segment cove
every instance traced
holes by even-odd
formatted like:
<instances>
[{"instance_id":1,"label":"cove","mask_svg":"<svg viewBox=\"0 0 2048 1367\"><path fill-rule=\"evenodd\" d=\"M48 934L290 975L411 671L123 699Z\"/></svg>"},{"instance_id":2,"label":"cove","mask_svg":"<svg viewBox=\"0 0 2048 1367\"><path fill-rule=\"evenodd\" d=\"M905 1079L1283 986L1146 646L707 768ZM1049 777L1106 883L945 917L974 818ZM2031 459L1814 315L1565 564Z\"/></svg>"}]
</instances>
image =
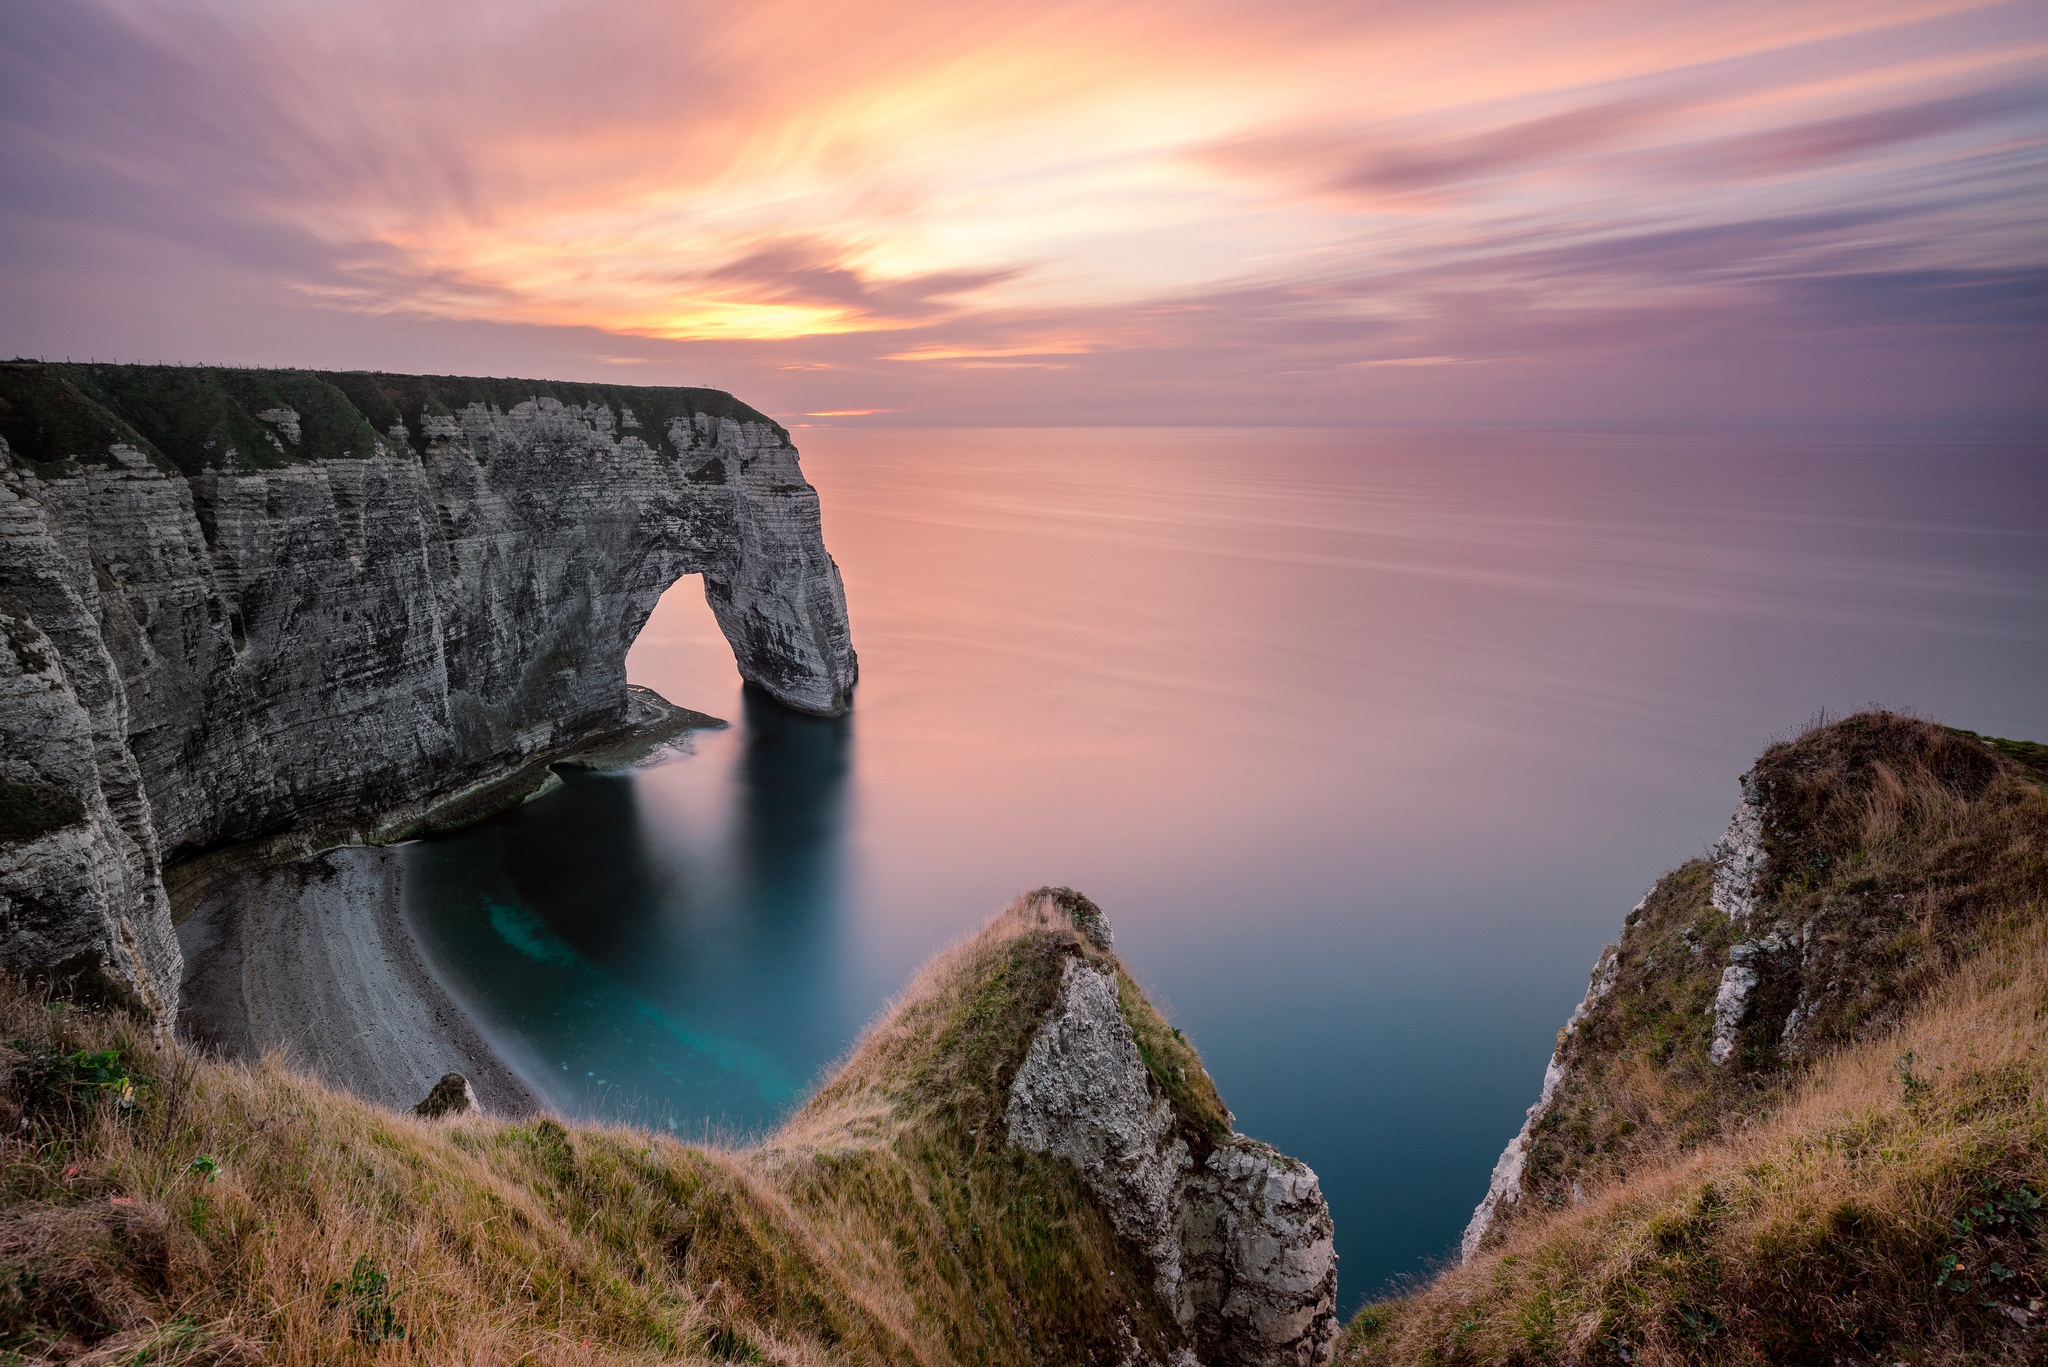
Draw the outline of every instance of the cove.
<instances>
[{"instance_id":1,"label":"cove","mask_svg":"<svg viewBox=\"0 0 2048 1367\"><path fill-rule=\"evenodd\" d=\"M844 581L863 678L848 716L803 718L742 689L693 578L671 588L635 645L628 672L678 703L731 719L668 761L623 775L569 773L555 792L458 836L406 846L407 917L438 972L509 1057L568 1112L743 1137L788 1111L925 958L1028 886L1070 884L1105 906L1122 955L1198 1047L1243 1130L1315 1166L1336 1216L1345 1308L1453 1249L1600 949L1654 876L1706 848L1726 824L1742 769L1772 736L1876 701L1991 734L2048 738L2048 482L2035 441L1991 433L1429 433L1244 429L797 431Z\"/></svg>"},{"instance_id":2,"label":"cove","mask_svg":"<svg viewBox=\"0 0 2048 1367\"><path fill-rule=\"evenodd\" d=\"M872 1005L845 1002L835 983L849 721L797 715L749 689L735 730L695 732L660 775L566 770L560 787L513 811L451 838L407 846L406 873L412 922L433 962L485 1000L483 1009L531 1080L562 1109L717 1137L757 1131L801 1096L823 1060L839 1052Z\"/></svg>"}]
</instances>

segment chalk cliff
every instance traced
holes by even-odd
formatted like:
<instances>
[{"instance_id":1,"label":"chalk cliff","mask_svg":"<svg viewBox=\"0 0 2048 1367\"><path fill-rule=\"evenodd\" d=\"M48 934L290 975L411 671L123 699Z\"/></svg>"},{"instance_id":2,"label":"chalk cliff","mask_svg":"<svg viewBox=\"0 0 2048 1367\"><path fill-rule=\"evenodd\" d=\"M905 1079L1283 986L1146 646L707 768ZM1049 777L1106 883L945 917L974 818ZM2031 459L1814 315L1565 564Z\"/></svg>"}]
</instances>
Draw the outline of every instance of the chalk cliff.
<instances>
[{"instance_id":1,"label":"chalk cliff","mask_svg":"<svg viewBox=\"0 0 2048 1367\"><path fill-rule=\"evenodd\" d=\"M0 964L90 979L161 1014L174 1007L179 975L163 866L254 838L317 828L389 833L404 816L620 725L627 712L624 655L666 587L696 572L744 676L790 707L829 715L844 710L857 675L839 574L822 541L819 504L783 428L720 391L395 375L0 364L0 611L10 649L0 655Z\"/></svg>"},{"instance_id":2,"label":"chalk cliff","mask_svg":"<svg viewBox=\"0 0 2048 1367\"><path fill-rule=\"evenodd\" d=\"M1005 1114L1007 1138L1018 1147L1073 1163L1117 1233L1145 1255L1159 1302L1195 1345L1197 1360L1257 1367L1312 1367L1326 1360L1337 1333L1334 1227L1316 1174L1303 1163L1233 1131L1206 1137L1199 1160L1180 1129L1174 1105L1152 1079L1127 1016L1115 966L1073 957L1064 963L1060 992L1012 1083Z\"/></svg>"},{"instance_id":3,"label":"chalk cliff","mask_svg":"<svg viewBox=\"0 0 2048 1367\"><path fill-rule=\"evenodd\" d=\"M1501 1158L1461 1241L1461 1257L1470 1263L1515 1221L1573 1206L1674 1148L1693 1149L1770 1112L1805 1065L1896 1023L1935 977L1991 936L2019 887L2038 886L2042 868L2039 829L1993 814L2032 810L2048 756L2039 746L1985 739L1894 714L1867 712L1769 748L1741 781L1741 798L1724 833L1707 854L1663 876L1626 916L1621 939L1601 954L1586 995L1560 1032L1535 1104ZM1972 833L1960 813L1986 824Z\"/></svg>"}]
</instances>

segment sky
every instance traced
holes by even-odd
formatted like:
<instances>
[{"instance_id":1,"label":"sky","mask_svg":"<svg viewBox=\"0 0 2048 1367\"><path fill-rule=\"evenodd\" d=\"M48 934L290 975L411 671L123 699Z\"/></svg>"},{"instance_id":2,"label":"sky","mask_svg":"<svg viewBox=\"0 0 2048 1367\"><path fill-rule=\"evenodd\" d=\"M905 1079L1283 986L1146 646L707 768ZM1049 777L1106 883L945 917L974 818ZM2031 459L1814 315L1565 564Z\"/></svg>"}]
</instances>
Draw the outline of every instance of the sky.
<instances>
[{"instance_id":1,"label":"sky","mask_svg":"<svg viewBox=\"0 0 2048 1367\"><path fill-rule=\"evenodd\" d=\"M12 0L0 9L0 355L442 371L724 388L797 424L2043 424L2048 414L2048 5L1937 0L1130 0L1126 3L576 0Z\"/></svg>"}]
</instances>

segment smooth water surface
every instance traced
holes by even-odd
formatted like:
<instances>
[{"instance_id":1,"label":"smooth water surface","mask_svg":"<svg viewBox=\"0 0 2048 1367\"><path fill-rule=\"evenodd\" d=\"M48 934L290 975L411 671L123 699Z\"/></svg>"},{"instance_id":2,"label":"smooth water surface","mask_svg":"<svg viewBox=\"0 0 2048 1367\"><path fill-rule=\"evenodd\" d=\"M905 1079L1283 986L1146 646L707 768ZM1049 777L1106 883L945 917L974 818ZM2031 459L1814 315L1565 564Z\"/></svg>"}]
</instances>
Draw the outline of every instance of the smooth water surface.
<instances>
[{"instance_id":1,"label":"smooth water surface","mask_svg":"<svg viewBox=\"0 0 2048 1367\"><path fill-rule=\"evenodd\" d=\"M692 753L625 776L571 775L563 789L465 835L409 847L409 911L436 964L496 1040L567 1110L731 1134L758 1131L790 1108L920 961L1031 885L1071 883L1106 906L1125 960L1198 1044L1244 1130L1310 1162L1322 1176L1336 1216L1346 1308L1449 1250L1536 1089L1554 1036L1623 915L1656 875L1711 844L1736 802L1736 778L1763 744L1814 717L1879 702L1989 733L2048 739L2048 461L2038 440L1899 435L1657 436L1190 430L812 430L797 433L846 582L863 677L852 716L822 722L744 695L693 578L670 591L629 658L634 679L735 724L694 738Z\"/></svg>"}]
</instances>

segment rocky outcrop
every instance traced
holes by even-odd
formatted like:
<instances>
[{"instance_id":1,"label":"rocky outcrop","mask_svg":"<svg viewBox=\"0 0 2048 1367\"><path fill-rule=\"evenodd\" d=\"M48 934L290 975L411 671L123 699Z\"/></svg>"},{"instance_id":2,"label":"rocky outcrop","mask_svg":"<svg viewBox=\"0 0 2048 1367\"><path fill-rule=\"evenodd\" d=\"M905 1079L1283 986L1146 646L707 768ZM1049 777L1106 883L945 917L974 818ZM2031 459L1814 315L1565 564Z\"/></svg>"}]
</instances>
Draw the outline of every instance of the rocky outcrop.
<instances>
[{"instance_id":1,"label":"rocky outcrop","mask_svg":"<svg viewBox=\"0 0 2048 1367\"><path fill-rule=\"evenodd\" d=\"M1176 1123L1172 1105L1152 1080L1120 1006L1115 972L1078 958L1067 961L1057 1002L1036 1033L1011 1086L1004 1122L1010 1144L1072 1161L1119 1235L1143 1253L1153 1270L1155 1294L1186 1332L1201 1363L1304 1367L1326 1361L1336 1334L1334 1229L1316 1176L1309 1168L1256 1141L1230 1133L1197 1158Z\"/></svg>"},{"instance_id":2,"label":"rocky outcrop","mask_svg":"<svg viewBox=\"0 0 2048 1367\"><path fill-rule=\"evenodd\" d=\"M427 1119L438 1119L461 1115L477 1116L482 1113L473 1089L464 1074L452 1072L444 1075L429 1092L427 1096L412 1108L412 1114Z\"/></svg>"},{"instance_id":3,"label":"rocky outcrop","mask_svg":"<svg viewBox=\"0 0 2048 1367\"><path fill-rule=\"evenodd\" d=\"M1527 1164L1538 1133L1569 1076L1580 1027L1613 991L1621 965L1619 950L1609 946L1594 969L1589 989L1560 1033L1535 1103L1529 1108L1522 1127L1497 1160L1487 1191L1460 1238L1460 1260L1470 1261L1505 1214L1524 1197ZM1764 808L1752 773L1743 777L1741 801L1708 859L1712 905L1737 929L1757 915L1759 882L1767 861ZM1712 1065L1723 1065L1732 1057L1760 975L1748 961L1759 946L1739 942L1732 946L1709 1011L1714 1025L1707 1056ZM1629 924L1642 915L1650 899L1648 894L1630 911Z\"/></svg>"},{"instance_id":4,"label":"rocky outcrop","mask_svg":"<svg viewBox=\"0 0 2048 1367\"><path fill-rule=\"evenodd\" d=\"M2039 867L2000 853L2040 847L2038 830L2020 815L2038 810L2040 784L2048 778L2048 747L1984 738L1895 714L1872 712L1828 723L1767 749L1742 779L1742 801L1711 852L1664 875L1628 915L1619 941L1603 953L1590 990L1561 1033L1536 1102L1501 1159L1461 1244L1468 1262L1515 1222L1541 1210L1568 1207L1648 1163L1755 1120L1784 1097L1808 1065L1896 1023L1941 974L1996 940L1998 915Z\"/></svg>"},{"instance_id":5,"label":"rocky outcrop","mask_svg":"<svg viewBox=\"0 0 2048 1367\"><path fill-rule=\"evenodd\" d=\"M1765 844L1765 815L1754 772L1742 778L1742 797L1724 833L1711 850L1713 904L1736 923L1748 922L1757 912L1758 884L1768 860Z\"/></svg>"},{"instance_id":6,"label":"rocky outcrop","mask_svg":"<svg viewBox=\"0 0 2048 1367\"><path fill-rule=\"evenodd\" d=\"M1326 1360L1334 1340L1336 1272L1334 1226L1316 1175L1308 1166L1256 1140L1233 1134L1213 1148L1183 1188L1182 1259L1194 1340L1214 1363L1311 1365Z\"/></svg>"},{"instance_id":7,"label":"rocky outcrop","mask_svg":"<svg viewBox=\"0 0 2048 1367\"><path fill-rule=\"evenodd\" d=\"M51 786L79 805L81 820L28 841L0 841L0 953L14 968L92 972L160 1013L173 1008L179 978L160 865L294 829L384 834L434 800L473 789L623 723L627 709L624 655L665 588L696 572L745 677L791 707L829 715L845 708L856 676L839 575L822 543L818 501L782 428L719 392L375 375L0 365L0 587L24 622L0 726L7 781Z\"/></svg>"},{"instance_id":8,"label":"rocky outcrop","mask_svg":"<svg viewBox=\"0 0 2048 1367\"><path fill-rule=\"evenodd\" d=\"M1185 1288L1180 1245L1181 1184L1193 1166L1187 1143L1179 1136L1170 1102L1154 1093L1131 1030L1120 1012L1115 976L1078 959L1067 960L1057 1005L1033 1038L1025 1062L1012 1082L1005 1118L1008 1142L1025 1150L1063 1157L1080 1169L1118 1234L1142 1250L1153 1265L1160 1297L1184 1319Z\"/></svg>"},{"instance_id":9,"label":"rocky outcrop","mask_svg":"<svg viewBox=\"0 0 2048 1367\"><path fill-rule=\"evenodd\" d=\"M1486 1194L1475 1210L1460 1240L1460 1259L1469 1262L1507 1211L1522 1199L1525 1189L1525 1171L1538 1131L1570 1073L1573 1046L1582 1024L1613 990L1621 963L1618 951L1609 946L1594 969L1589 990L1567 1021L1546 1069L1538 1099L1527 1111L1522 1127L1497 1159ZM1733 924L1739 926L1756 913L1756 886L1766 862L1763 807L1754 788L1753 774L1743 779L1742 798L1725 831L1710 852L1711 901ZM1707 1055L1716 1066L1730 1058L1759 976L1746 962L1754 946L1735 944L1710 1010L1715 1034ZM1630 912L1630 923L1642 914L1650 899L1647 894Z\"/></svg>"},{"instance_id":10,"label":"rocky outcrop","mask_svg":"<svg viewBox=\"0 0 2048 1367\"><path fill-rule=\"evenodd\" d=\"M1711 851L1713 904L1738 928L1746 926L1758 913L1758 884L1768 860L1764 840L1765 812L1756 789L1756 775L1744 776L1742 798L1726 831ZM1762 946L1744 940L1731 946L1711 1010L1715 1026L1708 1056L1714 1066L1724 1066L1736 1053L1739 1035L1761 976L1750 961ZM1782 947L1774 936L1770 948Z\"/></svg>"}]
</instances>

